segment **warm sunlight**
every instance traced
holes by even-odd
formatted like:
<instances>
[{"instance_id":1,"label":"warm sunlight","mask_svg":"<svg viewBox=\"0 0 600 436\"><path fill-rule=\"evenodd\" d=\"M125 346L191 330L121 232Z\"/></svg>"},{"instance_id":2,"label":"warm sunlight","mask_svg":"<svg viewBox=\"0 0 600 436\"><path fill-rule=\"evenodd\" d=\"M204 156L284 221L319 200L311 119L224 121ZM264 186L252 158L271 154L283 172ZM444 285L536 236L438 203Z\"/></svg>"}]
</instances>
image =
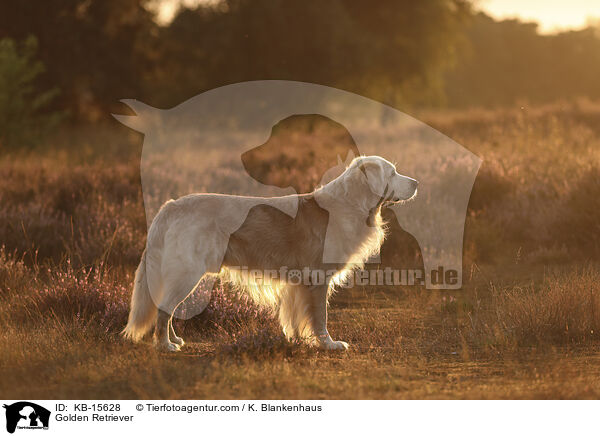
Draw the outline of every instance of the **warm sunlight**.
<instances>
[{"instance_id":1,"label":"warm sunlight","mask_svg":"<svg viewBox=\"0 0 600 436\"><path fill-rule=\"evenodd\" d=\"M280 436L287 433L351 434L372 432L454 436L481 436L481 432L515 436L579 434L597 430L600 371L600 0L130 0L0 1L0 407L0 435L41 436L27 429L48 429L60 435L110 436L137 432L144 436L224 429L232 436ZM411 400L504 400L500 401L415 401Z\"/></svg>"},{"instance_id":2,"label":"warm sunlight","mask_svg":"<svg viewBox=\"0 0 600 436\"><path fill-rule=\"evenodd\" d=\"M496 18L517 18L527 21L536 21L540 23L540 33L552 33L563 30L579 29L585 27L589 20L600 17L600 2L595 0L573 0L569 1L559 0L481 0L478 6L484 11Z\"/></svg>"},{"instance_id":3,"label":"warm sunlight","mask_svg":"<svg viewBox=\"0 0 600 436\"><path fill-rule=\"evenodd\" d=\"M213 3L219 0L155 0L151 8L156 11L157 22L161 25L167 25L172 21L176 14L179 7L194 7L200 3Z\"/></svg>"},{"instance_id":4,"label":"warm sunlight","mask_svg":"<svg viewBox=\"0 0 600 436\"><path fill-rule=\"evenodd\" d=\"M481 0L475 6L497 19L517 18L526 21L535 21L539 23L540 33L552 33L562 30L580 29L586 26L591 20L600 18L600 1L592 0L572 0L568 2L561 0ZM194 7L201 3L216 3L220 0L156 0L154 8L157 12L157 21L163 25L168 24L175 16L179 7Z\"/></svg>"}]
</instances>

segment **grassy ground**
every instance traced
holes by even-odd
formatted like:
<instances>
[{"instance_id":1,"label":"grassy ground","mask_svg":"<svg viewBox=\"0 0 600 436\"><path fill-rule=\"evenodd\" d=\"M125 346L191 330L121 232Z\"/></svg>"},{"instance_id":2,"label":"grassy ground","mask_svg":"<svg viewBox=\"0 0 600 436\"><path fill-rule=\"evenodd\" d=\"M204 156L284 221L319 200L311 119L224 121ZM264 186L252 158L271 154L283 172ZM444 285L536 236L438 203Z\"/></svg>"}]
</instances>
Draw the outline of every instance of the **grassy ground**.
<instances>
[{"instance_id":1,"label":"grassy ground","mask_svg":"<svg viewBox=\"0 0 600 436\"><path fill-rule=\"evenodd\" d=\"M336 294L329 314L332 337L350 342L351 350L343 355L327 353L284 341L272 315L219 285L205 314L175 326L190 345L178 355L157 354L148 343L135 345L122 342L118 333L126 321L132 276L145 243L145 222L139 178L140 138L123 129L72 130L40 150L8 154L0 159L0 296L0 396L4 398L579 398L600 397L600 361L597 352L600 329L600 192L600 107L585 103L501 112L427 113L419 117L485 158L470 203L465 235L464 288L458 291L430 291L413 287L400 290L356 287ZM418 253L401 253L413 259Z\"/></svg>"}]
</instances>

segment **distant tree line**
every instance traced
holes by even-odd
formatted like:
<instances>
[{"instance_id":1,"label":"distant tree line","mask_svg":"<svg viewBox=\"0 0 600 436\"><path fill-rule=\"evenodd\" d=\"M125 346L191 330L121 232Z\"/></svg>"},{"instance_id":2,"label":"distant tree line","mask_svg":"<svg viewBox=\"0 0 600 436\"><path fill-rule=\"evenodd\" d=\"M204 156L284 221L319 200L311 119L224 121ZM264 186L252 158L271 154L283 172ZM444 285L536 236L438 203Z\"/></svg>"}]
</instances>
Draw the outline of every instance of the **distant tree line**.
<instances>
[{"instance_id":1,"label":"distant tree line","mask_svg":"<svg viewBox=\"0 0 600 436\"><path fill-rule=\"evenodd\" d=\"M600 100L600 26L550 35L537 34L537 23L526 23L515 20L496 21L480 12L472 18L464 29L468 43L463 48L453 69L448 70L444 81L447 101L450 106L494 106L515 104L521 102L540 103L584 97Z\"/></svg>"},{"instance_id":2,"label":"distant tree line","mask_svg":"<svg viewBox=\"0 0 600 436\"><path fill-rule=\"evenodd\" d=\"M181 8L168 26L159 26L155 20L148 0L48 0L40 1L0 2L0 39L9 38L18 42L34 36L38 44L37 57L45 67L45 73L37 75L35 86L42 90L61 90L51 103L51 108L69 111L73 119L103 117L116 108L121 98L137 98L156 106L170 107L202 91L226 84L249 80L270 79L300 80L338 87L398 106L448 106L452 107L508 105L525 100L533 103L581 97L600 98L600 35L595 28L546 36L538 34L535 24L511 20L498 22L482 13L475 13L469 0L381 0L374 2L363 0L223 0L216 4L202 4L195 9Z\"/></svg>"}]
</instances>

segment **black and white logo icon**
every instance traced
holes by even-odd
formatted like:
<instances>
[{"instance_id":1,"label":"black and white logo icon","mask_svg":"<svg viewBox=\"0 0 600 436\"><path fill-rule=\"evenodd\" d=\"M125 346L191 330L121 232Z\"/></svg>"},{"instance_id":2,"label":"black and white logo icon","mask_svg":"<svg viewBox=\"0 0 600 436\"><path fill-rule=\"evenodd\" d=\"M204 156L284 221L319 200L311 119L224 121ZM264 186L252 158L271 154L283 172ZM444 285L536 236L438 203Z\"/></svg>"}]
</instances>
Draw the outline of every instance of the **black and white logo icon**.
<instances>
[{"instance_id":1,"label":"black and white logo icon","mask_svg":"<svg viewBox=\"0 0 600 436\"><path fill-rule=\"evenodd\" d=\"M16 429L48 429L50 416L51 412L43 407L31 402L22 401L7 405L2 405L6 410L6 430L10 433L14 433Z\"/></svg>"}]
</instances>

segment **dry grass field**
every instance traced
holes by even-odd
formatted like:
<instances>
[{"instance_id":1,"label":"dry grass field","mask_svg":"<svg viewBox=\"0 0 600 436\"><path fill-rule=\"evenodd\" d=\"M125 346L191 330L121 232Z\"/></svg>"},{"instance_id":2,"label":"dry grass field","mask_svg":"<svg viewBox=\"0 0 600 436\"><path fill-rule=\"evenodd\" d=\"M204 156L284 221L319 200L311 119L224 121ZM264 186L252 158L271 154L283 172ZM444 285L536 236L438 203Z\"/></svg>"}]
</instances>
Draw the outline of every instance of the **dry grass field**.
<instances>
[{"instance_id":1,"label":"dry grass field","mask_svg":"<svg viewBox=\"0 0 600 436\"><path fill-rule=\"evenodd\" d=\"M5 155L0 160L0 394L4 398L106 399L110 398L237 399L246 398L289 399L600 398L600 211L600 105L581 102L512 110L420 113L416 116L484 158L470 202L465 232L464 287L456 291L433 291L415 287L396 289L356 287L338 292L332 303L329 328L333 338L349 341L351 349L345 354L323 352L285 341L272 315L219 284L205 313L175 326L189 343L180 354L158 354L148 343L135 345L122 341L119 334L125 323L133 275L144 246L146 229L139 166L142 137L118 125L57 133L42 149ZM390 240L397 237L398 226L392 222ZM291 162L300 174L307 163Z\"/></svg>"}]
</instances>

